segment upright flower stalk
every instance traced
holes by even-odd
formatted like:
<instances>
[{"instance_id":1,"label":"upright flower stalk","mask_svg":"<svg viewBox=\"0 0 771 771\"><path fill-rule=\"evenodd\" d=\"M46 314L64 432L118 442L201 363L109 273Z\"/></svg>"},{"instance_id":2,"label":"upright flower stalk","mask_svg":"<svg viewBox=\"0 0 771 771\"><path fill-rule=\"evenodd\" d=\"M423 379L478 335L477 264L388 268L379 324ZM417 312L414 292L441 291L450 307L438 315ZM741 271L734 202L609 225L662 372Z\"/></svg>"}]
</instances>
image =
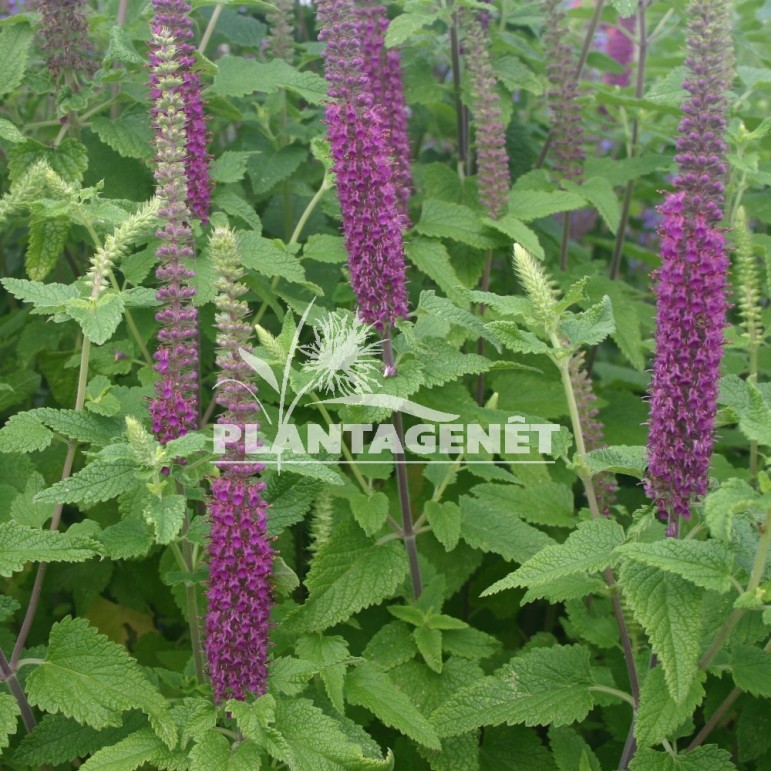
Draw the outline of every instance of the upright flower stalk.
<instances>
[{"instance_id":1,"label":"upright flower stalk","mask_svg":"<svg viewBox=\"0 0 771 771\"><path fill-rule=\"evenodd\" d=\"M357 298L359 315L383 333L399 318L405 317L408 311L402 229L403 219L400 212L387 126L373 96L370 82L363 64L364 57L356 13L352 0L319 0L318 17L321 27L319 38L325 41L325 76L328 83L330 100L326 108L326 121L343 220L343 227L353 288Z\"/></svg>"},{"instance_id":2,"label":"upright flower stalk","mask_svg":"<svg viewBox=\"0 0 771 771\"><path fill-rule=\"evenodd\" d=\"M157 184L157 195L161 202L159 213L162 224L157 233L160 243L157 253L160 264L155 273L162 284L155 297L164 304L155 317L161 326L158 334L159 346L154 356L160 377L156 384L156 394L150 404L153 432L163 444L196 428L198 424L198 313L191 300L196 291L189 283L194 274L182 265L182 260L194 256L193 235L189 224L190 214L186 204L188 187L185 170L186 150L186 119L184 105L184 83L178 60L180 53L170 32L157 26L152 38L153 52L151 59L154 101L153 114L156 143L155 177Z\"/></svg>"},{"instance_id":3,"label":"upright flower stalk","mask_svg":"<svg viewBox=\"0 0 771 771\"><path fill-rule=\"evenodd\" d=\"M497 219L504 211L510 184L509 173L509 160L505 144L505 129L498 95L496 91L497 80L491 64L488 35L477 17L469 13L465 15L466 33L464 51L464 59L470 78L477 155L478 183L480 198L490 218Z\"/></svg>"},{"instance_id":4,"label":"upright flower stalk","mask_svg":"<svg viewBox=\"0 0 771 771\"><path fill-rule=\"evenodd\" d=\"M293 20L294 8L292 0L278 0L275 4L275 10L270 10L265 14L269 25L269 32L267 38L267 51L274 58L291 61L293 55L294 41L294 29Z\"/></svg>"},{"instance_id":5,"label":"upright flower stalk","mask_svg":"<svg viewBox=\"0 0 771 771\"><path fill-rule=\"evenodd\" d=\"M185 171L188 185L187 202L191 213L206 223L209 215L211 196L211 182L208 168L210 159L207 149L209 134L203 105L201 79L195 68L195 48L191 41L194 36L193 24L189 16L191 5L184 0L153 0L154 15L151 29L154 35L160 34L163 29L177 48L177 61L182 84L180 89L186 120L185 132L186 142ZM160 96L158 83L154 75L151 79L152 96L156 101Z\"/></svg>"},{"instance_id":6,"label":"upright flower stalk","mask_svg":"<svg viewBox=\"0 0 771 771\"><path fill-rule=\"evenodd\" d=\"M670 535L677 535L680 518L690 518L692 502L706 493L714 435L714 423L726 312L726 278L728 263L725 235L718 225L723 216L726 144L723 140L732 63L728 3L724 0L693 0L689 6L688 56L686 64L690 74L683 86L691 94L682 107L685 116L680 123L676 159L679 170L674 191L667 196L661 208L663 219L660 229L662 265L657 274L657 311L656 356L650 396L649 473L646 488L662 518L668 521Z\"/></svg>"},{"instance_id":7,"label":"upright flower stalk","mask_svg":"<svg viewBox=\"0 0 771 771\"><path fill-rule=\"evenodd\" d=\"M205 647L215 699L218 703L230 698L244 700L248 694L262 695L266 691L269 623L272 600L270 580L272 565L272 546L267 533L266 504L261 495L265 487L257 476L263 467L247 461L243 440L228 445L226 456L220 464L221 476L212 480L208 511L211 525L208 553L210 575L207 593L208 611L205 626ZM245 424L256 424L259 408L254 396L253 372L240 355L241 349L251 353L251 327L243 321L249 311L241 297L247 290L241 282L243 275L235 234L227 228L216 228L210 239L210 251L217 275L216 289L217 364L221 376L216 400L225 409L217 422L240 427L243 437Z\"/></svg>"},{"instance_id":8,"label":"upright flower stalk","mask_svg":"<svg viewBox=\"0 0 771 771\"><path fill-rule=\"evenodd\" d=\"M91 59L87 35L88 27L86 16L87 0L38 0L35 9L41 13L40 32L48 70L57 82L62 76L72 78L80 72L93 72L93 63ZM9 14L17 13L21 2L9 3Z\"/></svg>"},{"instance_id":9,"label":"upright flower stalk","mask_svg":"<svg viewBox=\"0 0 771 771\"><path fill-rule=\"evenodd\" d=\"M407 124L407 109L405 101L399 50L386 48L384 42L389 23L384 6L365 4L356 8L358 19L363 61L363 69L367 76L371 93L385 123L393 166L393 178L400 211L406 220L409 200L412 190L412 180L410 166L410 148Z\"/></svg>"}]
</instances>

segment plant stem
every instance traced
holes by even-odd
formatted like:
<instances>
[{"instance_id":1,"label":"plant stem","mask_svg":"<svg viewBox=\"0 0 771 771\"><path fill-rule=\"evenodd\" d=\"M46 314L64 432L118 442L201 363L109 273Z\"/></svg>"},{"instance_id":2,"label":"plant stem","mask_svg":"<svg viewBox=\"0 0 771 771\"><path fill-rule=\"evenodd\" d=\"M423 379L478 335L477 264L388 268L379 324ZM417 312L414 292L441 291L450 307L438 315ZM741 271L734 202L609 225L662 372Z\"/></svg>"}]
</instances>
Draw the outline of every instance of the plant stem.
<instances>
[{"instance_id":1,"label":"plant stem","mask_svg":"<svg viewBox=\"0 0 771 771\"><path fill-rule=\"evenodd\" d=\"M634 180L629 180L626 186L620 222L616 235L609 273L610 278L614 280L619 277L621 260L626 231L630 213L634 189ZM635 91L636 100L642 99L644 93L645 73L647 60L648 46L646 15L647 0L641 0L638 4L638 36L639 44ZM635 157L638 149L639 133L639 120L633 117L629 150L629 157Z\"/></svg>"},{"instance_id":2,"label":"plant stem","mask_svg":"<svg viewBox=\"0 0 771 771\"><path fill-rule=\"evenodd\" d=\"M470 159L468 129L468 111L461 99L461 60L459 36L458 11L452 13L452 22L449 29L453 83L456 105L457 121L459 166L464 176L470 175Z\"/></svg>"},{"instance_id":3,"label":"plant stem","mask_svg":"<svg viewBox=\"0 0 771 771\"><path fill-rule=\"evenodd\" d=\"M394 459L396 470L397 485L402 516L402 529L409 565L414 598L418 599L422 593L423 588L416 541L416 536L413 525L407 470L403 451L394 452ZM390 332L385 332L384 337L383 358L387 371L395 372L394 356ZM400 447L404 448L404 430L402 414L396 410L392 416L392 421Z\"/></svg>"},{"instance_id":4,"label":"plant stem","mask_svg":"<svg viewBox=\"0 0 771 771\"><path fill-rule=\"evenodd\" d=\"M28 700L17 678L16 673L9 663L5 656L4 652L0 649L0 670L3 674L3 678L12 694L16 700L20 710L23 723L27 732L31 732L36 726L36 721Z\"/></svg>"},{"instance_id":5,"label":"plant stem","mask_svg":"<svg viewBox=\"0 0 771 771\"><path fill-rule=\"evenodd\" d=\"M563 228L560 253L560 270L564 272L567 270L570 233L572 218L571 212L565 212L563 215Z\"/></svg>"},{"instance_id":6,"label":"plant stem","mask_svg":"<svg viewBox=\"0 0 771 771\"><path fill-rule=\"evenodd\" d=\"M597 0L594 13L587 30L586 34L574 75L574 79L576 82L580 80L600 21L601 15L604 5L604 0ZM540 155L536 162L535 167L537 169L541 168L547 156L553 140L553 132L550 130L546 138Z\"/></svg>"},{"instance_id":7,"label":"plant stem","mask_svg":"<svg viewBox=\"0 0 771 771\"><path fill-rule=\"evenodd\" d=\"M480 284L480 290L484 292L489 291L493 255L492 248L487 253L483 273ZM479 407L484 405L485 380L484 373L480 373L477 377L476 390L476 400ZM485 350L485 343L484 339L480 337L477 342L477 353L483 357ZM479 307L479 313L481 317L484 317L486 310L486 305L482 303Z\"/></svg>"},{"instance_id":8,"label":"plant stem","mask_svg":"<svg viewBox=\"0 0 771 771\"><path fill-rule=\"evenodd\" d=\"M198 54L204 54L207 46L216 27L217 22L222 12L224 6L222 3L218 3L215 8L209 21L198 48Z\"/></svg>"},{"instance_id":9,"label":"plant stem","mask_svg":"<svg viewBox=\"0 0 771 771\"><path fill-rule=\"evenodd\" d=\"M605 693L622 699L634 708L635 704L632 696L618 689L601 685L593 685L587 690L592 691Z\"/></svg>"}]
</instances>

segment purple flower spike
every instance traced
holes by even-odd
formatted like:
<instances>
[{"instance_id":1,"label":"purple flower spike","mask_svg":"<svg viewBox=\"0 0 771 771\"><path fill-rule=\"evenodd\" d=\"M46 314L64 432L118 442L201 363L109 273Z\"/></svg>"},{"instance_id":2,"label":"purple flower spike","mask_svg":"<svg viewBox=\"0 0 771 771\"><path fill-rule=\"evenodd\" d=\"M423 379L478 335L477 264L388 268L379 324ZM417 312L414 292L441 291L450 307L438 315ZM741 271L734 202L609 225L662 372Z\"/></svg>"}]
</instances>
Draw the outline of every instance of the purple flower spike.
<instances>
[{"instance_id":1,"label":"purple flower spike","mask_svg":"<svg viewBox=\"0 0 771 771\"><path fill-rule=\"evenodd\" d=\"M496 89L497 82L490 58L489 39L480 22L472 16L467 23L468 29L465 40L465 61L470 77L476 137L479 195L490 217L495 220L503 214L510 185L509 170L509 160L505 145L505 130L498 96Z\"/></svg>"},{"instance_id":2,"label":"purple flower spike","mask_svg":"<svg viewBox=\"0 0 771 771\"><path fill-rule=\"evenodd\" d=\"M687 66L690 74L683 87L691 94L682 108L685 115L680 124L676 158L680 172L675 181L675 191L669 194L660 210L664 218L660 227L662 265L657 274L657 308L656 357L650 395L649 474L646 486L648 495L655 501L660 516L668 521L670 535L677 535L679 518L690 518L692 500L706 494L714 434L714 423L726 313L726 276L729 264L724 233L719 226L724 204L726 96L731 80L732 52L727 1L721 0L693 0L690 6Z\"/></svg>"},{"instance_id":3,"label":"purple flower spike","mask_svg":"<svg viewBox=\"0 0 771 771\"><path fill-rule=\"evenodd\" d=\"M318 0L318 18L321 24L320 39L326 41L325 70L330 99L326 109L326 122L341 209L353 289L358 299L359 313L363 320L383 331L408 312L402 230L403 218L399 209L387 128L380 112L375 106L368 78L364 70L358 24L352 0Z\"/></svg>"},{"instance_id":4,"label":"purple flower spike","mask_svg":"<svg viewBox=\"0 0 771 771\"><path fill-rule=\"evenodd\" d=\"M619 19L619 27L610 27L607 32L606 53L617 62L624 66L624 72L619 74L608 73L603 77L606 83L624 87L629 85L631 73L631 65L634 58L634 44L632 40L625 32L634 33L636 26L636 18L634 15L627 18Z\"/></svg>"},{"instance_id":5,"label":"purple flower spike","mask_svg":"<svg viewBox=\"0 0 771 771\"><path fill-rule=\"evenodd\" d=\"M401 213L406 217L412 188L412 178L410 168L410 146L407 125L407 114L399 51L385 48L384 40L389 24L384 6L375 5L357 8L364 70L369 80L370 90L386 124L391 156L393 160L393 177Z\"/></svg>"},{"instance_id":6,"label":"purple flower spike","mask_svg":"<svg viewBox=\"0 0 771 771\"><path fill-rule=\"evenodd\" d=\"M66 73L92 73L95 69L87 36L88 26L86 15L88 0L37 0L35 9L41 13L40 33L42 40L42 48L45 53L47 67L53 78L58 80ZM12 15L18 11L19 3L9 3L8 12ZM77 83L77 77L72 82Z\"/></svg>"},{"instance_id":7,"label":"purple flower spike","mask_svg":"<svg viewBox=\"0 0 771 771\"><path fill-rule=\"evenodd\" d=\"M198 313L190 300L196 292L189 283L194 274L183 266L182 260L194 255L193 239L186 202L187 184L185 173L185 119L183 95L183 81L179 72L178 51L172 39L164 29L153 34L154 127L156 134L156 153L155 174L161 206L158 214L164 224L156 233L161 242L157 254L160 264L155 274L162 284L155 297L164 304L155 317L161 326L158 334L159 346L155 354L156 370L162 375L156 385L156 395L150 403L153 431L162 444L179 437L198 426Z\"/></svg>"},{"instance_id":8,"label":"purple flower spike","mask_svg":"<svg viewBox=\"0 0 771 771\"><path fill-rule=\"evenodd\" d=\"M247 461L243 437L246 424L257 426L259 406L255 398L254 372L242 358L240 350L251 351L251 327L243 321L248 313L248 305L240 299L247 290L240 280L243 275L235 234L227 228L216 228L210 237L210 251L218 276L216 288L217 363L221 379L217 387L217 402L226 409L217 422L239 427L243 438L229 445L221 467L223 476L212 480L209 507L211 530L208 552L210 575L208 589L208 612L205 627L205 648L216 702L232 698L243 700L250 693L262 696L266 689L270 611L272 603L271 576L273 551L266 527L266 504L260 495L266 486L255 477L264 467Z\"/></svg>"},{"instance_id":9,"label":"purple flower spike","mask_svg":"<svg viewBox=\"0 0 771 771\"><path fill-rule=\"evenodd\" d=\"M192 214L207 223L210 209L211 191L211 182L208 169L210 158L207 149L209 135L203 105L200 75L193 69L195 48L190 41L194 38L193 24L189 16L191 5L184 0L153 0L154 15L151 29L156 35L164 28L177 47L179 68L183 83L181 91L186 119L186 146L185 171L188 182L188 205ZM153 77L151 84L153 98L157 99L157 83ZM155 55L154 51L151 55L151 65Z\"/></svg>"}]
</instances>

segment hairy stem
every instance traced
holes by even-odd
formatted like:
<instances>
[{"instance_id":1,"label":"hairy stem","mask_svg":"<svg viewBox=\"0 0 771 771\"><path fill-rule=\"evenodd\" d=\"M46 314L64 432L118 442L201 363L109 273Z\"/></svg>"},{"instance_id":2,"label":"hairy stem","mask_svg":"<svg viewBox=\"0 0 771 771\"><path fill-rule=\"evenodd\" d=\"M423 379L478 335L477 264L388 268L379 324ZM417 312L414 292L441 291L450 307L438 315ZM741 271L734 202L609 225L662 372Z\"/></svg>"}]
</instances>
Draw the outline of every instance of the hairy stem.
<instances>
[{"instance_id":1,"label":"hairy stem","mask_svg":"<svg viewBox=\"0 0 771 771\"><path fill-rule=\"evenodd\" d=\"M6 683L11 693L17 701L25 728L30 733L36 726L36 721L27 697L19 682L15 671L11 666L5 656L4 652L0 648L0 671L3 675L3 679Z\"/></svg>"},{"instance_id":2,"label":"hairy stem","mask_svg":"<svg viewBox=\"0 0 771 771\"><path fill-rule=\"evenodd\" d=\"M403 451L394 452L397 483L402 519L402 531L409 564L413 593L415 599L419 598L422 593L423 587L412 515L406 464ZM395 372L395 365L390 331L384 335L383 357L386 368L389 372ZM396 410L392 416L392 421L400 447L404 448L404 430L402 414Z\"/></svg>"}]
</instances>

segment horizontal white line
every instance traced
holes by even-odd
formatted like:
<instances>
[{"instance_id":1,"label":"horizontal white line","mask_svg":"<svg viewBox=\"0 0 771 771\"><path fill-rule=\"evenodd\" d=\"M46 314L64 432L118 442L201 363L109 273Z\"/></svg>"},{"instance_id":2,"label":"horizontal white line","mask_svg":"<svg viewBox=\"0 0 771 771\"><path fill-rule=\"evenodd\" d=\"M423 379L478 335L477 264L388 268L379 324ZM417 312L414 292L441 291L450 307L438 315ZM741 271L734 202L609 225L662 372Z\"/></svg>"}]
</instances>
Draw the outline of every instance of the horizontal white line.
<instances>
[{"instance_id":1,"label":"horizontal white line","mask_svg":"<svg viewBox=\"0 0 771 771\"><path fill-rule=\"evenodd\" d=\"M272 463L283 465L358 465L381 465L394 461L349 461L345 460L337 461L297 461L261 459L243 461L212 461L217 465L248 465ZM404 460L394 465L405 465L414 464L425 465L429 464L436 465L456 465L457 461L410 461ZM508 465L516 464L521 465L530 464L551 465L556 461L501 461ZM465 461L460 465L490 465L492 461Z\"/></svg>"}]
</instances>

